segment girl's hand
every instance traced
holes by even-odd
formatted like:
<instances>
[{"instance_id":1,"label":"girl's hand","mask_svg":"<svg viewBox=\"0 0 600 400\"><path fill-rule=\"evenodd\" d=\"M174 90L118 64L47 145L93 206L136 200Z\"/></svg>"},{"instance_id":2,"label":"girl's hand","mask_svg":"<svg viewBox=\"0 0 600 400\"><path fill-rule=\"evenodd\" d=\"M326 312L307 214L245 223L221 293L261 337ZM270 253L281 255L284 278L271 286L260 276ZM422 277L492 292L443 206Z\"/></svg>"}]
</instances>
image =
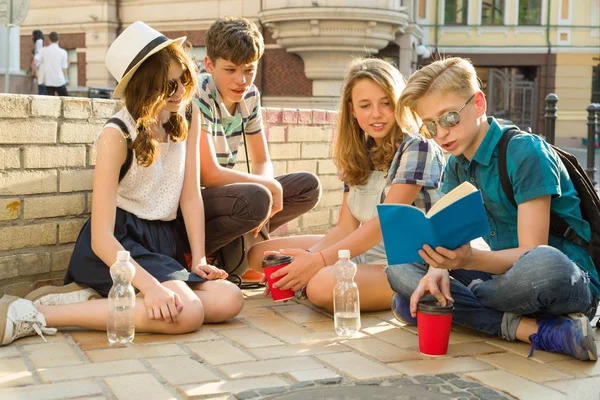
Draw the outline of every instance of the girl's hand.
<instances>
[{"instance_id":1,"label":"girl's hand","mask_svg":"<svg viewBox=\"0 0 600 400\"><path fill-rule=\"evenodd\" d=\"M149 320L161 320L171 324L178 324L178 314L183 310L183 305L179 297L175 292L160 284L157 285L143 293L144 295L144 302Z\"/></svg>"},{"instance_id":2,"label":"girl's hand","mask_svg":"<svg viewBox=\"0 0 600 400\"><path fill-rule=\"evenodd\" d=\"M274 287L284 290L290 289L297 291L301 289L308 284L308 283L321 268L324 267L322 257L317 253L312 253L299 249L286 249L280 251L280 254L292 256L293 262L270 275L274 278L284 276L281 280L274 284Z\"/></svg>"},{"instance_id":3,"label":"girl's hand","mask_svg":"<svg viewBox=\"0 0 600 400\"><path fill-rule=\"evenodd\" d=\"M430 267L441 269L461 269L471 261L473 254L470 242L454 250L449 250L442 247L437 247L435 250L428 245L424 245L422 250L419 250L419 254Z\"/></svg>"},{"instance_id":4,"label":"girl's hand","mask_svg":"<svg viewBox=\"0 0 600 400\"><path fill-rule=\"evenodd\" d=\"M419 282L418 286L413 293L410 300L410 311L412 316L416 318L417 308L418 302L428 293L435 297L439 303L445 306L448 300L454 302L454 301L450 293L450 286L449 271L442 269L430 269L427 273Z\"/></svg>"},{"instance_id":5,"label":"girl's hand","mask_svg":"<svg viewBox=\"0 0 600 400\"><path fill-rule=\"evenodd\" d=\"M203 262L192 265L191 272L199 276L208 280L214 280L225 279L229 276L227 272L212 265Z\"/></svg>"}]
</instances>

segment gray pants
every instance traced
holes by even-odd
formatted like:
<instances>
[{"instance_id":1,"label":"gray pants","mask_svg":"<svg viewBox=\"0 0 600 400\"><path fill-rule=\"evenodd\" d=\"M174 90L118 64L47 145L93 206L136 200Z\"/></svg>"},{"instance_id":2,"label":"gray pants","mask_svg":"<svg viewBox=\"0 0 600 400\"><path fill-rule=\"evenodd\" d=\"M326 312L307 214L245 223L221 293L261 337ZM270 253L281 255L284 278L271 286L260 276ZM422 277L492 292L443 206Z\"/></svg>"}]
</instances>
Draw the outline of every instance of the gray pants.
<instances>
[{"instance_id":1,"label":"gray pants","mask_svg":"<svg viewBox=\"0 0 600 400\"><path fill-rule=\"evenodd\" d=\"M256 229L270 214L270 194L264 186L252 183L237 183L228 185L202 189L202 194L205 210L206 254L211 254L225 246L241 236ZM269 222L269 232L313 209L317 204L321 196L321 189L320 182L316 175L308 172L299 172L276 177L283 189L283 210L274 215Z\"/></svg>"}]
</instances>

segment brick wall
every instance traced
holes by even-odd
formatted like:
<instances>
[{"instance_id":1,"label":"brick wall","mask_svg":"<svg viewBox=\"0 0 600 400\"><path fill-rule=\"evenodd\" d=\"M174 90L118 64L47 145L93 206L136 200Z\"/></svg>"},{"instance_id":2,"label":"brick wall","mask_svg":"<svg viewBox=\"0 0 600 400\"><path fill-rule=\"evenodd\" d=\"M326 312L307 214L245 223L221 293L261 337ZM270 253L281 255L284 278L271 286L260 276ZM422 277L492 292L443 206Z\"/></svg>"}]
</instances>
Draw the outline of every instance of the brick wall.
<instances>
[{"instance_id":1,"label":"brick wall","mask_svg":"<svg viewBox=\"0 0 600 400\"><path fill-rule=\"evenodd\" d=\"M111 100L12 95L0 95L0 294L24 295L34 288L62 278L78 233L90 213L93 170L95 162L94 138L104 122L118 109L118 103ZM263 109L263 116L276 175L304 170L319 174L324 190L322 200L315 210L280 228L277 235L325 232L337 219L338 207L342 200L341 183L337 178L335 168L328 155L336 114L326 110ZM244 150L236 168L245 169Z\"/></svg>"}]
</instances>

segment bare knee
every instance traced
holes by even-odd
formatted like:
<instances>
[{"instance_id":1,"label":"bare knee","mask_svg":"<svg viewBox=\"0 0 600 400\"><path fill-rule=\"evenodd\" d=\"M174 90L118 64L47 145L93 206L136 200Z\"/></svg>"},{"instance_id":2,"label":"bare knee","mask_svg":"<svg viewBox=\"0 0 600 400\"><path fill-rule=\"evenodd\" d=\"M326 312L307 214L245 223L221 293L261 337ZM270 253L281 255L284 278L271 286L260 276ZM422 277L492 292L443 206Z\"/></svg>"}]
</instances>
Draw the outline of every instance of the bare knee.
<instances>
[{"instance_id":1,"label":"bare knee","mask_svg":"<svg viewBox=\"0 0 600 400\"><path fill-rule=\"evenodd\" d=\"M335 277L333 269L331 267L327 267L318 272L309 282L306 289L307 296L310 302L319 307L324 308L329 310L333 310L333 291L335 284Z\"/></svg>"},{"instance_id":2,"label":"bare knee","mask_svg":"<svg viewBox=\"0 0 600 400\"><path fill-rule=\"evenodd\" d=\"M183 308L178 317L178 323L170 325L173 329L170 333L177 334L183 334L193 332L199 329L204 322L205 314L203 305L200 299L194 299L184 303Z\"/></svg>"},{"instance_id":3,"label":"bare knee","mask_svg":"<svg viewBox=\"0 0 600 400\"><path fill-rule=\"evenodd\" d=\"M223 322L235 317L240 313L243 307L243 297L242 292L237 286L226 280L217 282L220 284L219 291L219 306L215 313L212 317L210 323L216 323Z\"/></svg>"}]
</instances>

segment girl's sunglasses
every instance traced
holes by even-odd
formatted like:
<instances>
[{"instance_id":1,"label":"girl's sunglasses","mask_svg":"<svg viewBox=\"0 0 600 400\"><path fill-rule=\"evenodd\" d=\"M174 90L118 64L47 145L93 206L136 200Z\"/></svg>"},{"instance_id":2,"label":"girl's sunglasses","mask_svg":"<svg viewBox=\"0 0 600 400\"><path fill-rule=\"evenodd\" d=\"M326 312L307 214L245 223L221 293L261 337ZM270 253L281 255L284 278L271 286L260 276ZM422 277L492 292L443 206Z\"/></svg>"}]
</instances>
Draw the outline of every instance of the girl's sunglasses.
<instances>
[{"instance_id":1,"label":"girl's sunglasses","mask_svg":"<svg viewBox=\"0 0 600 400\"><path fill-rule=\"evenodd\" d=\"M167 88L167 95L169 98L173 96L174 96L178 89L179 81L185 87L186 87L191 83L191 79L190 72L187 70L183 72L183 73L179 79L172 79L168 81Z\"/></svg>"},{"instance_id":2,"label":"girl's sunglasses","mask_svg":"<svg viewBox=\"0 0 600 400\"><path fill-rule=\"evenodd\" d=\"M443 114L435 120L429 121L421 125L420 129L420 133L425 136L431 138L436 137L437 133L437 124L443 128L452 128L456 126L460 123L460 113L468 104L475 96L478 93L476 93L471 96L461 108L457 111L449 111Z\"/></svg>"}]
</instances>

